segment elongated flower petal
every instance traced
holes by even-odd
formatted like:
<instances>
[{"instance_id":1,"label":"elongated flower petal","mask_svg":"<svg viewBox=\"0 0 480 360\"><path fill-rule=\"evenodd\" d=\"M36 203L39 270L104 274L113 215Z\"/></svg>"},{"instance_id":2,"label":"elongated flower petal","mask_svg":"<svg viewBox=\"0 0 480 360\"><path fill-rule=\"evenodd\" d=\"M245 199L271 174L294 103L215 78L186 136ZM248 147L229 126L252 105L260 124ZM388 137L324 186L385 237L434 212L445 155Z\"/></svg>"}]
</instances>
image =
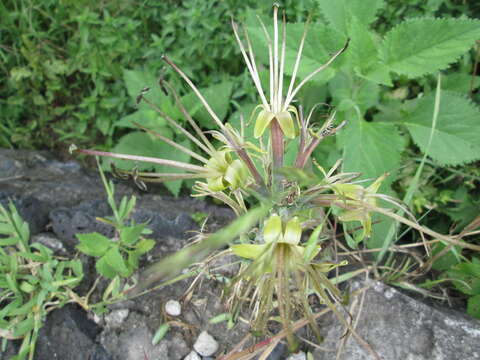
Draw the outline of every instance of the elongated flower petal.
<instances>
[{"instance_id":1,"label":"elongated flower petal","mask_svg":"<svg viewBox=\"0 0 480 360\"><path fill-rule=\"evenodd\" d=\"M273 113L266 110L262 110L259 114L256 120L255 124L254 133L254 137L257 138L261 137L268 126L275 116Z\"/></svg>"},{"instance_id":2,"label":"elongated flower petal","mask_svg":"<svg viewBox=\"0 0 480 360\"><path fill-rule=\"evenodd\" d=\"M282 222L280 216L273 214L265 223L263 233L265 243L273 242L275 241L281 236L282 232Z\"/></svg>"},{"instance_id":3,"label":"elongated flower petal","mask_svg":"<svg viewBox=\"0 0 480 360\"><path fill-rule=\"evenodd\" d=\"M288 138L292 139L295 137L295 133L294 122L291 114L287 111L283 111L276 114L275 117L277 120L284 135Z\"/></svg>"},{"instance_id":4,"label":"elongated flower petal","mask_svg":"<svg viewBox=\"0 0 480 360\"><path fill-rule=\"evenodd\" d=\"M283 242L295 245L299 243L300 242L302 230L301 227L298 217L295 217L288 221L283 238Z\"/></svg>"}]
</instances>

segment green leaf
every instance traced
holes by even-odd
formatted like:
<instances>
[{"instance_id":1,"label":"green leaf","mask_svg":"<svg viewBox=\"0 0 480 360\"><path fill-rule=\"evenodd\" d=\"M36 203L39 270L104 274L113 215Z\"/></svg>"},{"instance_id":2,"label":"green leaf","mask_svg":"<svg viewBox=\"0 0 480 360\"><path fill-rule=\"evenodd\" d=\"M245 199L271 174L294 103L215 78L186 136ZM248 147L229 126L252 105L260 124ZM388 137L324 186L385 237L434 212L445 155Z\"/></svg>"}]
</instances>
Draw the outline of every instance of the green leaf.
<instances>
[{"instance_id":1,"label":"green leaf","mask_svg":"<svg viewBox=\"0 0 480 360\"><path fill-rule=\"evenodd\" d=\"M230 102L233 86L233 82L224 82L200 89L199 90L219 119L222 120L226 117ZM217 125L216 124L196 95L193 92L181 98L182 102L190 114L203 128L210 129L216 129Z\"/></svg>"},{"instance_id":2,"label":"green leaf","mask_svg":"<svg viewBox=\"0 0 480 360\"><path fill-rule=\"evenodd\" d=\"M376 14L383 4L383 0L317 0L321 12L332 27L345 34L348 34L348 25L351 20L352 16L356 17L364 25L370 25L376 18Z\"/></svg>"},{"instance_id":3,"label":"green leaf","mask_svg":"<svg viewBox=\"0 0 480 360\"><path fill-rule=\"evenodd\" d=\"M118 246L112 246L105 255L105 259L108 265L117 273L123 276L127 276L129 275L129 271L122 256L121 255Z\"/></svg>"},{"instance_id":4,"label":"green leaf","mask_svg":"<svg viewBox=\"0 0 480 360\"><path fill-rule=\"evenodd\" d=\"M431 157L442 165L457 165L474 161L480 159L480 144L478 140L478 135L480 132L480 113L477 107L471 102L462 96L453 93L443 92L440 102L440 107L435 130L428 154ZM424 151L427 146L431 130L432 118L435 100L434 95L429 95L424 98L419 100L416 109L406 117L403 122L406 126L416 144Z\"/></svg>"},{"instance_id":5,"label":"green leaf","mask_svg":"<svg viewBox=\"0 0 480 360\"><path fill-rule=\"evenodd\" d=\"M102 256L106 253L112 243L112 241L103 235L96 233L82 234L77 234L76 236L81 243L75 247L81 252L91 256L98 256L96 257Z\"/></svg>"},{"instance_id":6,"label":"green leaf","mask_svg":"<svg viewBox=\"0 0 480 360\"><path fill-rule=\"evenodd\" d=\"M137 245L136 244L135 252L137 255L141 255L146 253L152 249L155 245L155 241L151 239L141 239L143 240L139 241Z\"/></svg>"},{"instance_id":7,"label":"green leaf","mask_svg":"<svg viewBox=\"0 0 480 360\"><path fill-rule=\"evenodd\" d=\"M353 76L354 75L341 72L335 76L333 80L329 82L328 86L333 98L333 103L337 108L338 111L358 110L362 115L371 107L377 104L379 97L379 86L373 82ZM358 113L354 116L358 117Z\"/></svg>"},{"instance_id":8,"label":"green leaf","mask_svg":"<svg viewBox=\"0 0 480 360\"><path fill-rule=\"evenodd\" d=\"M474 296L469 298L467 304L467 313L473 317L480 319L480 294Z\"/></svg>"},{"instance_id":9,"label":"green leaf","mask_svg":"<svg viewBox=\"0 0 480 360\"><path fill-rule=\"evenodd\" d=\"M210 319L209 322L211 324L217 324L226 321L230 320L232 317L233 316L229 313L222 313Z\"/></svg>"},{"instance_id":10,"label":"green leaf","mask_svg":"<svg viewBox=\"0 0 480 360\"><path fill-rule=\"evenodd\" d=\"M116 271L109 265L106 259L106 256L102 256L96 263L96 269L99 274L107 278L112 279L117 275Z\"/></svg>"},{"instance_id":11,"label":"green leaf","mask_svg":"<svg viewBox=\"0 0 480 360\"><path fill-rule=\"evenodd\" d=\"M129 226L124 228L120 230L120 240L122 244L127 245L132 245L139 240L139 238L145 226L144 224L139 224L141 225Z\"/></svg>"},{"instance_id":12,"label":"green leaf","mask_svg":"<svg viewBox=\"0 0 480 360\"><path fill-rule=\"evenodd\" d=\"M171 326L167 323L163 323L165 324L160 325L153 337L152 340L152 345L154 346L158 344L161 341L168 331L170 327Z\"/></svg>"},{"instance_id":13,"label":"green leaf","mask_svg":"<svg viewBox=\"0 0 480 360\"><path fill-rule=\"evenodd\" d=\"M388 32L385 36L383 54L383 60L390 70L413 78L436 72L447 67L454 62L471 47L480 36L480 21L463 18L436 19L432 18L419 18L405 21Z\"/></svg>"},{"instance_id":14,"label":"green leaf","mask_svg":"<svg viewBox=\"0 0 480 360\"><path fill-rule=\"evenodd\" d=\"M23 336L34 328L34 320L33 313L32 315L28 317L15 326L13 333L13 336Z\"/></svg>"},{"instance_id":15,"label":"green leaf","mask_svg":"<svg viewBox=\"0 0 480 360\"><path fill-rule=\"evenodd\" d=\"M388 68L383 63L380 58L381 40L379 36L373 32L369 30L367 26L361 23L357 18L353 18L351 22L348 24L349 28L350 39L349 49L347 53L351 62L351 65L357 75L373 82L374 83L392 86L392 82L390 77Z\"/></svg>"},{"instance_id":16,"label":"green leaf","mask_svg":"<svg viewBox=\"0 0 480 360\"><path fill-rule=\"evenodd\" d=\"M343 171L362 172L362 178L375 178L387 172L391 172L397 170L400 164L401 154L406 144L404 139L393 124L367 122L362 119L355 119L348 124L346 129L337 135L340 144L343 148L344 156Z\"/></svg>"}]
</instances>

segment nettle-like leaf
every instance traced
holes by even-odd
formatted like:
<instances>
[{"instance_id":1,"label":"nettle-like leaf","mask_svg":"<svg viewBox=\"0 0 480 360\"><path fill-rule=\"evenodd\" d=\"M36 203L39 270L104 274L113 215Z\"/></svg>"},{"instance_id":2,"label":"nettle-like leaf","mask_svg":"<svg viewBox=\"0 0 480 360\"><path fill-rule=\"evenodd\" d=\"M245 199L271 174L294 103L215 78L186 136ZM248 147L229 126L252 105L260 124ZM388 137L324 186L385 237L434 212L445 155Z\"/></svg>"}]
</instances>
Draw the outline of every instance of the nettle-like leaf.
<instances>
[{"instance_id":1,"label":"nettle-like leaf","mask_svg":"<svg viewBox=\"0 0 480 360\"><path fill-rule=\"evenodd\" d=\"M336 1L328 0L317 0L322 13L330 25L344 34L348 34L348 26L349 22L353 16L360 20L362 24L367 25L371 24L376 18L376 13L383 5L384 0L334 0Z\"/></svg>"},{"instance_id":2,"label":"nettle-like leaf","mask_svg":"<svg viewBox=\"0 0 480 360\"><path fill-rule=\"evenodd\" d=\"M356 108L363 115L367 109L377 104L379 97L379 86L376 84L370 81L353 77L351 74L339 72L331 82L330 80L328 87L333 99L333 103L338 111L348 111Z\"/></svg>"},{"instance_id":3,"label":"nettle-like leaf","mask_svg":"<svg viewBox=\"0 0 480 360\"><path fill-rule=\"evenodd\" d=\"M392 84L388 68L383 63L380 56L381 46L381 40L379 36L368 28L369 27L353 16L348 25L348 32L350 40L348 55L352 67L357 75L372 81L375 83L392 86Z\"/></svg>"},{"instance_id":4,"label":"nettle-like leaf","mask_svg":"<svg viewBox=\"0 0 480 360\"><path fill-rule=\"evenodd\" d=\"M229 108L233 85L231 82L223 82L206 88L200 89L200 91L212 109L220 119L224 119L226 116ZM182 102L189 113L201 126L207 129L214 129L216 126L214 121L196 95L192 92L182 97Z\"/></svg>"},{"instance_id":5,"label":"nettle-like leaf","mask_svg":"<svg viewBox=\"0 0 480 360\"><path fill-rule=\"evenodd\" d=\"M468 50L480 36L480 21L465 18L453 19L418 18L405 21L388 32L385 37L382 56L385 63L391 71L411 77L416 77L436 72L446 68Z\"/></svg>"},{"instance_id":6,"label":"nettle-like leaf","mask_svg":"<svg viewBox=\"0 0 480 360\"><path fill-rule=\"evenodd\" d=\"M122 137L116 146L111 150L117 153L169 159L189 163L190 156L180 151L173 151L171 146L153 137L147 133L137 131L128 134ZM103 163L107 165L113 162L118 168L130 170L136 165L140 171L154 170L158 172L182 172L180 170L170 167L142 162L137 163L133 161L114 159L107 158ZM174 196L178 196L182 182L180 179L175 181L165 182L164 184ZM190 148L190 143L187 139L179 143L185 147ZM162 133L162 135L171 138L173 135Z\"/></svg>"},{"instance_id":7,"label":"nettle-like leaf","mask_svg":"<svg viewBox=\"0 0 480 360\"><path fill-rule=\"evenodd\" d=\"M348 172L351 171L362 171L362 178L375 178L387 172L392 172L398 169L401 158L401 154L406 144L405 140L400 134L397 128L394 124L367 122L362 119L353 119L348 125L346 129L338 134L339 143L342 147L344 156L343 170Z\"/></svg>"},{"instance_id":8,"label":"nettle-like leaf","mask_svg":"<svg viewBox=\"0 0 480 360\"><path fill-rule=\"evenodd\" d=\"M447 92L442 92L439 113L430 148L427 154L442 165L457 165L474 161L480 159L480 146L478 133L480 135L480 113L478 109L471 101L460 95ZM422 151L426 150L430 136L435 100L435 96L432 94L418 101L416 109L403 120L411 135L416 144L420 147Z\"/></svg>"}]
</instances>

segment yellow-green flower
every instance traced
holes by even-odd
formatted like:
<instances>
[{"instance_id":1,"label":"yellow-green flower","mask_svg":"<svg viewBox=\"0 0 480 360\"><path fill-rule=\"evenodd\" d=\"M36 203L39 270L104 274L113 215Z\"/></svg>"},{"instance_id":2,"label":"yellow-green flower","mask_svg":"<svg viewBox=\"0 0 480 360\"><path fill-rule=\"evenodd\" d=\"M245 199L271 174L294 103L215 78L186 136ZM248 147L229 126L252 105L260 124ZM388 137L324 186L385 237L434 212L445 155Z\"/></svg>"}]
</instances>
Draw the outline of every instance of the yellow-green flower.
<instances>
[{"instance_id":1,"label":"yellow-green flower","mask_svg":"<svg viewBox=\"0 0 480 360\"><path fill-rule=\"evenodd\" d=\"M222 191L228 188L231 190L235 190L245 184L249 175L248 169L245 166L238 158L234 160L227 150L221 150L214 153L214 154L207 162L205 166L209 171L209 175L207 178L208 189L214 192Z\"/></svg>"},{"instance_id":2,"label":"yellow-green flower","mask_svg":"<svg viewBox=\"0 0 480 360\"><path fill-rule=\"evenodd\" d=\"M346 207L346 210L341 213L339 217L340 220L345 222L354 221L359 221L363 228L363 232L360 238L362 239L366 236L370 236L372 226L371 207L377 207L377 198L376 194L383 180L385 179L386 175L383 175L366 188L358 184L340 184L333 186L333 189L336 194L340 196L339 205Z\"/></svg>"}]
</instances>

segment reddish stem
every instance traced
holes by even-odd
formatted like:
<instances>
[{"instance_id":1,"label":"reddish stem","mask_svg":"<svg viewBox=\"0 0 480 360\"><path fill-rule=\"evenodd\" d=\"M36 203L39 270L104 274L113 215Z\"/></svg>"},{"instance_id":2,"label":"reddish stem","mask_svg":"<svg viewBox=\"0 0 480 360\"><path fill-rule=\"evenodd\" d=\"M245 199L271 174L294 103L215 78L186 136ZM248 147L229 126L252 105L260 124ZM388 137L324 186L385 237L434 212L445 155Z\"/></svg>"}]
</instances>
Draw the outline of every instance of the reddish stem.
<instances>
[{"instance_id":1,"label":"reddish stem","mask_svg":"<svg viewBox=\"0 0 480 360\"><path fill-rule=\"evenodd\" d=\"M275 169L279 168L283 166L284 146L283 133L279 124L275 117L272 121L270 126L271 132L272 151L273 157L273 164Z\"/></svg>"}]
</instances>

